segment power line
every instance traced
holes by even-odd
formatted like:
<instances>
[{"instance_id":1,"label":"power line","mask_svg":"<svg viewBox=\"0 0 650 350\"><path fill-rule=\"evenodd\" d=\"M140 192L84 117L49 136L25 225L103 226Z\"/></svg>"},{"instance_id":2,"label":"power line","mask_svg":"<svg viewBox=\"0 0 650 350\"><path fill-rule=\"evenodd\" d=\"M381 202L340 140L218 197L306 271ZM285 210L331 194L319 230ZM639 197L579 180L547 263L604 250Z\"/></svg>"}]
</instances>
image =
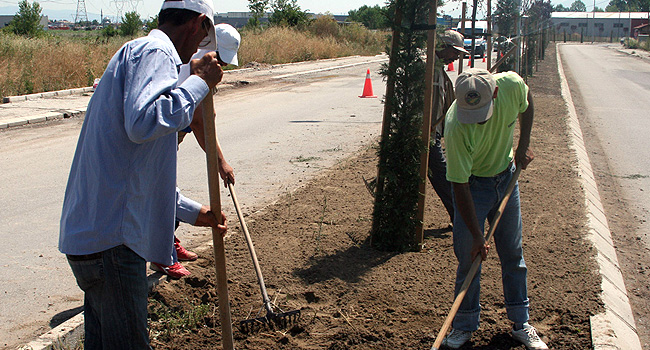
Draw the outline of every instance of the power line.
<instances>
[{"instance_id":1,"label":"power line","mask_svg":"<svg viewBox=\"0 0 650 350\"><path fill-rule=\"evenodd\" d=\"M86 23L88 22L88 18L86 9L85 0L78 0L77 4L77 8L75 18L75 24L78 24L82 22Z\"/></svg>"}]
</instances>

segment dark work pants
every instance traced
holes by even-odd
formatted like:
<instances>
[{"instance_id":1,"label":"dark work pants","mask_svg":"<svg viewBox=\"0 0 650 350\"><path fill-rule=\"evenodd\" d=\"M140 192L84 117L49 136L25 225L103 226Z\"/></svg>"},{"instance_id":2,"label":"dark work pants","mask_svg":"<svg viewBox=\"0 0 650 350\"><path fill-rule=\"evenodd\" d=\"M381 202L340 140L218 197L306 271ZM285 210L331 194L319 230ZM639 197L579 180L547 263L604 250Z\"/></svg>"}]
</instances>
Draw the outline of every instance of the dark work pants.
<instances>
[{"instance_id":1,"label":"dark work pants","mask_svg":"<svg viewBox=\"0 0 650 350\"><path fill-rule=\"evenodd\" d=\"M450 218L450 222L454 222L454 213L453 200L451 188L451 183L446 178L446 160L441 145L441 135L436 132L435 138L431 142L429 147L428 172L428 177L430 182L446 209Z\"/></svg>"},{"instance_id":2,"label":"dark work pants","mask_svg":"<svg viewBox=\"0 0 650 350\"><path fill-rule=\"evenodd\" d=\"M68 260L80 288L85 292L84 304L85 350L117 350L150 349L147 325L147 305L148 289L146 273L146 261L126 246L121 245L102 252L84 256L68 256Z\"/></svg>"}]
</instances>

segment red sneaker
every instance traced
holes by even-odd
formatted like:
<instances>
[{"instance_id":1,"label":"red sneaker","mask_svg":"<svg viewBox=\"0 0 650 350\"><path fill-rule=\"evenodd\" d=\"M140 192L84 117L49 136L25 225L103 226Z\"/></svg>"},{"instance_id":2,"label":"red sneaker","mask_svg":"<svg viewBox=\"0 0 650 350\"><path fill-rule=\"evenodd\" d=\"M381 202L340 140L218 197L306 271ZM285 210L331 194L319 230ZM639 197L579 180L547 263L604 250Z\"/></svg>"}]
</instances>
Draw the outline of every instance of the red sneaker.
<instances>
[{"instance_id":1,"label":"red sneaker","mask_svg":"<svg viewBox=\"0 0 650 350\"><path fill-rule=\"evenodd\" d=\"M161 272L165 274L174 279L179 279L183 277L192 274L188 270L179 263L174 263L173 265L167 266L152 262L150 266L152 270Z\"/></svg>"},{"instance_id":2,"label":"red sneaker","mask_svg":"<svg viewBox=\"0 0 650 350\"><path fill-rule=\"evenodd\" d=\"M196 253L189 251L182 246L180 245L180 241L179 239L175 237L174 247L175 247L177 255L178 260L181 261L193 261L197 259L198 259L198 255Z\"/></svg>"}]
</instances>

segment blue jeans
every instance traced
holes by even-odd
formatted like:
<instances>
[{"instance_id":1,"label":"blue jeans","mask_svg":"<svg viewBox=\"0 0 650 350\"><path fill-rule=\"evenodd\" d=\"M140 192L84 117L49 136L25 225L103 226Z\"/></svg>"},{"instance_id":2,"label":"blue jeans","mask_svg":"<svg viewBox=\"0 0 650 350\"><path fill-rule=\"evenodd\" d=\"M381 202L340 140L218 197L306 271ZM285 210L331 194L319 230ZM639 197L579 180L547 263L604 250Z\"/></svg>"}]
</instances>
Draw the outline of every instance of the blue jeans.
<instances>
[{"instance_id":1,"label":"blue jeans","mask_svg":"<svg viewBox=\"0 0 650 350\"><path fill-rule=\"evenodd\" d=\"M524 323L528 321L529 315L529 302L527 292L527 268L523 257L522 238L522 227L518 184L517 183L494 233L494 245L501 263L503 290L508 319L516 323ZM485 220L492 221L514 172L514 165L494 177L490 178L471 176L469 182L478 221L483 232ZM453 230L454 251L459 263L456 276L455 295L457 295L473 262L470 252L472 247L473 238L456 207L456 212ZM456 315L452 324L453 328L465 331L474 331L478 329L480 316L480 279L481 269L479 268Z\"/></svg>"},{"instance_id":2,"label":"blue jeans","mask_svg":"<svg viewBox=\"0 0 650 350\"><path fill-rule=\"evenodd\" d=\"M78 284L85 293L84 302L84 317L85 337L84 344L86 350L105 349L150 349L147 327L147 303L148 291L145 260L123 244L99 253L82 256L68 256L68 260Z\"/></svg>"}]
</instances>

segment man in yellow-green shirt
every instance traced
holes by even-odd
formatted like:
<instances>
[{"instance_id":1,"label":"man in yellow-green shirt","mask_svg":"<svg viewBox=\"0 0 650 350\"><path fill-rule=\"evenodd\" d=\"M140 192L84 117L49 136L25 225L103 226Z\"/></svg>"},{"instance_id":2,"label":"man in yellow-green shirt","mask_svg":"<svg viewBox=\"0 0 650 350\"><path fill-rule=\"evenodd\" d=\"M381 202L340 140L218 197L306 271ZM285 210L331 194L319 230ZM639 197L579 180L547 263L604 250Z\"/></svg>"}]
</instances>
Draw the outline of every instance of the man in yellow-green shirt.
<instances>
[{"instance_id":1,"label":"man in yellow-green shirt","mask_svg":"<svg viewBox=\"0 0 650 350\"><path fill-rule=\"evenodd\" d=\"M486 70L472 68L461 74L456 81L456 99L446 115L444 136L446 141L447 178L452 184L455 211L453 231L454 251L459 263L456 278L456 295L460 289L475 258L480 255L485 260L489 247L483 236L485 220L492 221L516 166L526 169L533 157L529 147L534 111L531 94L528 87L520 76L512 71L493 75ZM539 338L534 327L528 324L529 314L529 302L527 292L527 268L523 257L521 216L518 185L514 189L494 233L495 245L501 262L503 287L507 316L513 323L512 336L530 349L548 349L545 343ZM468 341L479 326L480 308L480 272L479 268L454 319L451 332L442 343L448 347L458 348ZM517 148L513 153L513 134L519 118L520 135Z\"/></svg>"}]
</instances>

